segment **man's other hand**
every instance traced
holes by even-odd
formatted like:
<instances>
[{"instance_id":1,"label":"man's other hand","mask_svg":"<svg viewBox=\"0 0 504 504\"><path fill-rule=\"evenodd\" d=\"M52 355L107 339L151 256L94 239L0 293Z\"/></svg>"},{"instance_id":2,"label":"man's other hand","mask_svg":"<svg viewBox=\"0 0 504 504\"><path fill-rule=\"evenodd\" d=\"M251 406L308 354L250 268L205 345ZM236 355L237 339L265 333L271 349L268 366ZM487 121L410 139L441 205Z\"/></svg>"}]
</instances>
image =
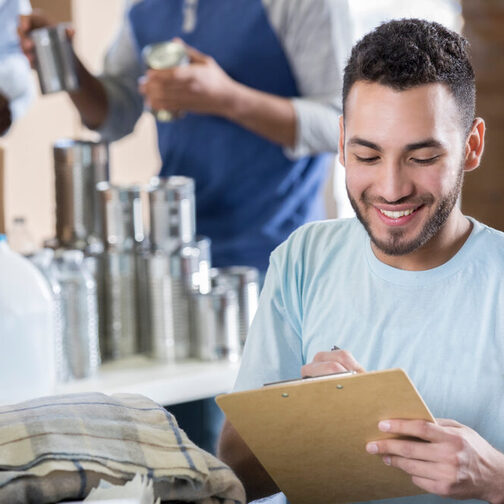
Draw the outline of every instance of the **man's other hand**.
<instances>
[{"instance_id":1,"label":"man's other hand","mask_svg":"<svg viewBox=\"0 0 504 504\"><path fill-rule=\"evenodd\" d=\"M437 419L437 424L421 420L395 420L381 421L378 426L381 431L398 435L417 438L422 441L407 439L390 439L370 442L365 446L368 453L381 455L385 464L399 468L412 476L413 483L427 492L441 496L459 499L480 499L495 504L504 504L504 455L493 447L475 431L453 420Z\"/></svg>"},{"instance_id":2,"label":"man's other hand","mask_svg":"<svg viewBox=\"0 0 504 504\"><path fill-rule=\"evenodd\" d=\"M0 94L0 136L4 134L8 130L12 123L12 117L10 108L9 103L7 99L4 95Z\"/></svg>"},{"instance_id":3,"label":"man's other hand","mask_svg":"<svg viewBox=\"0 0 504 504\"><path fill-rule=\"evenodd\" d=\"M301 373L302 377L306 377L321 376L340 372L351 371L355 371L359 373L365 372L365 370L357 361L350 352L340 349L323 352L318 352L311 363L304 365L301 369Z\"/></svg>"}]
</instances>

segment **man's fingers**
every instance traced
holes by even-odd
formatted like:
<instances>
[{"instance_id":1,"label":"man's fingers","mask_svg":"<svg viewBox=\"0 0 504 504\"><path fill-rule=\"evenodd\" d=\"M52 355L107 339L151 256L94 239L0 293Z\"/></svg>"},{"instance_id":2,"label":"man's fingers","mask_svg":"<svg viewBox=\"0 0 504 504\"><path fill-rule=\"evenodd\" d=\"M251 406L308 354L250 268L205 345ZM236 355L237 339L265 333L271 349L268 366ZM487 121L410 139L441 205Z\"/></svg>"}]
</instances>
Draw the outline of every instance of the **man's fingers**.
<instances>
[{"instance_id":1,"label":"man's fingers","mask_svg":"<svg viewBox=\"0 0 504 504\"><path fill-rule=\"evenodd\" d=\"M441 496L445 496L448 497L450 492L450 485L443 482L435 479L431 479L418 476L413 476L412 481L415 485L429 493Z\"/></svg>"},{"instance_id":2,"label":"man's fingers","mask_svg":"<svg viewBox=\"0 0 504 504\"><path fill-rule=\"evenodd\" d=\"M165 69L149 69L146 73L147 81L150 83L156 83L164 87L177 84L183 84L193 76L192 70L189 65L187 66L174 67Z\"/></svg>"},{"instance_id":3,"label":"man's fingers","mask_svg":"<svg viewBox=\"0 0 504 504\"><path fill-rule=\"evenodd\" d=\"M387 465L398 468L410 475L419 478L431 480L438 480L445 471L445 469L441 464L395 456L389 455L383 457L383 461Z\"/></svg>"},{"instance_id":4,"label":"man's fingers","mask_svg":"<svg viewBox=\"0 0 504 504\"><path fill-rule=\"evenodd\" d=\"M430 443L400 439L385 439L387 440L373 441L366 445L366 449L368 453L375 454L389 455L402 457L410 459L414 459L428 461L434 461L439 459L438 452L435 446Z\"/></svg>"},{"instance_id":5,"label":"man's fingers","mask_svg":"<svg viewBox=\"0 0 504 504\"><path fill-rule=\"evenodd\" d=\"M344 372L348 370L344 365L336 361L327 361L325 362L313 362L309 364L302 366L301 371L301 376L303 377L322 376L340 372Z\"/></svg>"},{"instance_id":6,"label":"man's fingers","mask_svg":"<svg viewBox=\"0 0 504 504\"><path fill-rule=\"evenodd\" d=\"M324 352L319 352L314 356L313 362L332 362L334 361L342 364L345 369L350 371L365 372L365 369L358 362L349 351L339 349L339 350Z\"/></svg>"},{"instance_id":7,"label":"man's fingers","mask_svg":"<svg viewBox=\"0 0 504 504\"><path fill-rule=\"evenodd\" d=\"M436 418L436 421L438 425L445 427L452 427L459 428L463 427L463 425L455 420L452 419Z\"/></svg>"},{"instance_id":8,"label":"man's fingers","mask_svg":"<svg viewBox=\"0 0 504 504\"><path fill-rule=\"evenodd\" d=\"M410 420L392 419L392 420L379 421L378 427L381 431L406 436L416 437L425 441L437 442L442 440L446 437L446 433L443 427L434 423L424 420Z\"/></svg>"}]
</instances>

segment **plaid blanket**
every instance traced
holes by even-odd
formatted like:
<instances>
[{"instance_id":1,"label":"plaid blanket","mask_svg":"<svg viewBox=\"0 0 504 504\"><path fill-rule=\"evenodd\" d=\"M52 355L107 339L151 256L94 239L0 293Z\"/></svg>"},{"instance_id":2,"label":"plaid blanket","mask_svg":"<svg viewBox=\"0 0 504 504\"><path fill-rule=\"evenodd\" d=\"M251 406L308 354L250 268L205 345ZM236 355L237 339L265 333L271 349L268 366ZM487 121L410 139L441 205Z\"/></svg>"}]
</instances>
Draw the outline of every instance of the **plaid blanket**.
<instances>
[{"instance_id":1,"label":"plaid blanket","mask_svg":"<svg viewBox=\"0 0 504 504\"><path fill-rule=\"evenodd\" d=\"M108 396L98 393L89 393L45 397L13 405L0 407L0 503L51 503L63 500L82 499L103 479L115 484L123 484L138 474L145 475L153 480L155 496L163 501L180 502L238 504L246 501L242 485L230 469L216 458L194 445L178 426L174 417L158 404L141 395L123 394Z\"/></svg>"}]
</instances>

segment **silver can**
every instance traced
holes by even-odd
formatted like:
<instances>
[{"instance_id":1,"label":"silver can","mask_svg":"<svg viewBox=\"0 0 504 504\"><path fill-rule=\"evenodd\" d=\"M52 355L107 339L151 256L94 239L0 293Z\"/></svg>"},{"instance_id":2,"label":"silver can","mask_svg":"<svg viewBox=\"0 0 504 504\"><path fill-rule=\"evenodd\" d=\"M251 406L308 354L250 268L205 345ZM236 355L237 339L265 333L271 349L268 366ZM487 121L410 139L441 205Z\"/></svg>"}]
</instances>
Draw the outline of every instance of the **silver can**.
<instances>
[{"instance_id":1,"label":"silver can","mask_svg":"<svg viewBox=\"0 0 504 504\"><path fill-rule=\"evenodd\" d=\"M101 181L107 181L109 176L108 160L108 144L68 139L60 139L53 146L55 174L56 215L56 238L59 246L83 250L95 241L101 241L101 225L96 188L96 184Z\"/></svg>"},{"instance_id":2,"label":"silver can","mask_svg":"<svg viewBox=\"0 0 504 504\"><path fill-rule=\"evenodd\" d=\"M162 250L170 254L183 245L194 241L196 224L195 199L195 188L194 179L181 176L173 176L165 178L157 178L152 181L149 189L150 239L152 250Z\"/></svg>"},{"instance_id":3,"label":"silver can","mask_svg":"<svg viewBox=\"0 0 504 504\"><path fill-rule=\"evenodd\" d=\"M141 197L141 188L135 185L131 186L120 186L111 184L108 182L100 182L96 185L99 201L99 212L101 219L102 240L106 249L131 251L142 245L144 238L144 232Z\"/></svg>"},{"instance_id":4,"label":"silver can","mask_svg":"<svg viewBox=\"0 0 504 504\"><path fill-rule=\"evenodd\" d=\"M149 308L149 315L150 343L147 345L150 350L150 356L156 359L166 362L176 362L176 342L175 338L173 306L172 302L173 294L172 278L170 274L170 266L169 255L162 251L157 251L146 256L147 285Z\"/></svg>"},{"instance_id":5,"label":"silver can","mask_svg":"<svg viewBox=\"0 0 504 504\"><path fill-rule=\"evenodd\" d=\"M236 362L240 359L241 351L241 344L239 331L238 300L235 292L224 287L217 287L211 293L205 294L192 293L192 300L195 329L193 336L191 352L194 357L204 361L225 360Z\"/></svg>"},{"instance_id":6,"label":"silver can","mask_svg":"<svg viewBox=\"0 0 504 504\"><path fill-rule=\"evenodd\" d=\"M142 56L145 63L149 68L157 70L171 68L177 66L185 65L189 64L189 58L187 53L183 44L172 41L164 41L155 44L147 45L142 52ZM176 119L177 115L167 110L161 110L153 111L157 120L161 122L169 122Z\"/></svg>"},{"instance_id":7,"label":"silver can","mask_svg":"<svg viewBox=\"0 0 504 504\"><path fill-rule=\"evenodd\" d=\"M42 94L48 94L61 91L76 91L79 87L79 82L76 69L76 59L72 47L71 42L68 37L66 31L69 25L64 22L55 26L36 29L31 32L30 36L34 43L35 54L36 58L36 67Z\"/></svg>"},{"instance_id":8,"label":"silver can","mask_svg":"<svg viewBox=\"0 0 504 504\"><path fill-rule=\"evenodd\" d=\"M191 317L190 292L198 292L199 284L200 250L192 245L185 245L171 254L158 250L145 257L147 275L148 281L147 285L150 320L148 325L151 332L150 352L152 357L167 362L172 362L186 359L190 356L191 344Z\"/></svg>"},{"instance_id":9,"label":"silver can","mask_svg":"<svg viewBox=\"0 0 504 504\"><path fill-rule=\"evenodd\" d=\"M251 324L257 310L259 294L259 272L257 268L246 266L233 266L225 268L212 268L210 275L212 280L212 287L221 287L233 290L237 294L239 305L239 317L240 337L242 344L244 344Z\"/></svg>"},{"instance_id":10,"label":"silver can","mask_svg":"<svg viewBox=\"0 0 504 504\"><path fill-rule=\"evenodd\" d=\"M87 268L82 251L76 250L63 250L56 261L57 267L57 278L61 287L61 296L65 325L63 339L64 355L69 373L67 379L79 379L93 376L97 371L101 361L100 356L98 336L98 320L96 282Z\"/></svg>"},{"instance_id":11,"label":"silver can","mask_svg":"<svg viewBox=\"0 0 504 504\"><path fill-rule=\"evenodd\" d=\"M104 252L101 258L103 266L103 296L101 300L102 305L100 312L103 317L103 326L104 332L101 336L100 345L103 359L117 360L134 355L137 351L136 300L135 275L135 258L133 252L108 250Z\"/></svg>"}]
</instances>

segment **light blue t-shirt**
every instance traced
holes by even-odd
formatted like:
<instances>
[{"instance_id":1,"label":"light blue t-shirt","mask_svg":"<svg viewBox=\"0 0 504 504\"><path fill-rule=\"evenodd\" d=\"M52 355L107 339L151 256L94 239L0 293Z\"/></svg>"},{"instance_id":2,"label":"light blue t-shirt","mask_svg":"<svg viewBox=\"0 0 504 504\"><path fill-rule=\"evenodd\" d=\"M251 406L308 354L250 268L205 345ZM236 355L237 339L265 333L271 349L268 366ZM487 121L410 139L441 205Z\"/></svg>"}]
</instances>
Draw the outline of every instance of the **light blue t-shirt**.
<instances>
[{"instance_id":1,"label":"light blue t-shirt","mask_svg":"<svg viewBox=\"0 0 504 504\"><path fill-rule=\"evenodd\" d=\"M368 371L399 367L406 370L435 417L454 419L474 429L497 449L504 452L504 234L472 219L473 229L465 244L451 260L436 268L424 271L407 271L394 268L379 261L372 251L369 236L356 218L312 223L302 227L272 253L258 311L248 336L235 390L257 388L268 382L299 377L301 365L312 361L317 352L328 350L334 345L350 351ZM431 495L385 500L379 503L431 504L452 501ZM284 502L285 497L277 497L274 502Z\"/></svg>"}]
</instances>

